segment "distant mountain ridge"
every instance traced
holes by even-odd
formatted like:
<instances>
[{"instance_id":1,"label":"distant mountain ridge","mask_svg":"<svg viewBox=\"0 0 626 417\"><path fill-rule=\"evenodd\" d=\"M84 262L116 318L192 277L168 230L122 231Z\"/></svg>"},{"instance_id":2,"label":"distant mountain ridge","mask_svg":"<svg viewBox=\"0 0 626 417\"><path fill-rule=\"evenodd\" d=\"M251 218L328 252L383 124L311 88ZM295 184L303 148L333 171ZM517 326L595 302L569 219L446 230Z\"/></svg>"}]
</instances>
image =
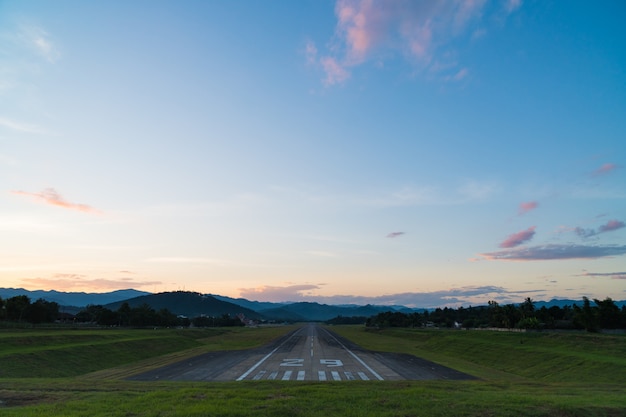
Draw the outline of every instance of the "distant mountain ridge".
<instances>
[{"instance_id":1,"label":"distant mountain ridge","mask_svg":"<svg viewBox=\"0 0 626 417\"><path fill-rule=\"evenodd\" d=\"M43 299L50 302L55 302L63 306L85 307L90 304L97 305L102 305L150 294L149 292L140 291L132 289L126 289L103 293L67 292L61 292L53 290L48 291L44 290L36 290L32 291L21 288L0 288L0 298L5 299L21 295L27 295L33 302L39 299Z\"/></svg>"},{"instance_id":2,"label":"distant mountain ridge","mask_svg":"<svg viewBox=\"0 0 626 417\"><path fill-rule=\"evenodd\" d=\"M40 298L47 301L56 302L63 307L71 306L76 307L71 309L64 308L63 311L75 313L87 305L102 305L111 310L116 310L126 301L133 308L146 304L156 310L166 308L174 314L194 317L203 314L208 316L235 315L242 313L248 318L284 321L325 321L339 316L348 317L359 316L370 317L386 311L409 313L435 309L414 309L403 306L359 305L330 305L313 302L289 302L279 303L252 301L242 298L232 298L218 295L179 291L154 294L133 289L121 290L105 293L68 293L56 291L29 291L24 289L0 288L0 297L5 299L20 295L27 295L33 302ZM534 301L535 308L540 310L541 307L583 305L583 300L553 299L549 301ZM618 301L614 300L615 304L620 308L626 304L626 300Z\"/></svg>"},{"instance_id":3,"label":"distant mountain ridge","mask_svg":"<svg viewBox=\"0 0 626 417\"><path fill-rule=\"evenodd\" d=\"M200 293L181 291L145 295L105 305L104 307L114 311L118 310L123 303L128 303L131 308L139 307L145 303L155 310L167 309L171 312L177 315L183 315L191 318L203 315L207 316L218 317L226 314L233 316L244 314L247 318L258 319L263 318L261 314L250 309L235 304L220 300L210 295L204 295Z\"/></svg>"}]
</instances>

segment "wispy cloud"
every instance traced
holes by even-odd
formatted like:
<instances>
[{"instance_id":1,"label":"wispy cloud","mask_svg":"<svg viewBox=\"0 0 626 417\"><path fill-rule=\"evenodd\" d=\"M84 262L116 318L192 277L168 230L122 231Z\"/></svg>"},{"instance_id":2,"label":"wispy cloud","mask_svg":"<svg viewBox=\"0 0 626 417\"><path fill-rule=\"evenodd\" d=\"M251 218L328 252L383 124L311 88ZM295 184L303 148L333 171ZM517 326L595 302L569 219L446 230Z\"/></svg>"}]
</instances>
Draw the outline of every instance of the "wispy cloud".
<instances>
[{"instance_id":1,"label":"wispy cloud","mask_svg":"<svg viewBox=\"0 0 626 417\"><path fill-rule=\"evenodd\" d=\"M601 277L610 277L611 279L626 280L626 272L611 272L605 273L589 272L586 272L580 276Z\"/></svg>"},{"instance_id":2,"label":"wispy cloud","mask_svg":"<svg viewBox=\"0 0 626 417\"><path fill-rule=\"evenodd\" d=\"M301 284L299 285L277 286L263 286L255 288L240 288L239 291L241 297L252 300L273 302L292 301L301 301L305 299L305 297L311 295L311 291L322 288L318 285L312 284Z\"/></svg>"},{"instance_id":3,"label":"wispy cloud","mask_svg":"<svg viewBox=\"0 0 626 417\"><path fill-rule=\"evenodd\" d=\"M0 117L0 126L7 128L14 131L23 133L40 134L49 134L50 132L35 125L25 123L16 121L5 117Z\"/></svg>"},{"instance_id":4,"label":"wispy cloud","mask_svg":"<svg viewBox=\"0 0 626 417\"><path fill-rule=\"evenodd\" d=\"M34 50L42 57L50 63L54 63L59 59L61 55L51 36L46 30L39 26L34 26L22 26L18 35L22 42L24 43L30 48Z\"/></svg>"},{"instance_id":5,"label":"wispy cloud","mask_svg":"<svg viewBox=\"0 0 626 417\"><path fill-rule=\"evenodd\" d=\"M433 308L437 307L485 304L490 300L496 300L500 302L520 302L530 294L539 294L542 290L517 291L513 292L499 286L471 286L431 292L409 292L389 294L374 296L338 295L326 296L314 294L315 290L321 290L323 284L303 284L301 285L273 286L263 286L258 288L244 289L239 289L241 297L252 300L273 302L300 301L316 302L333 305L343 305L354 304L363 305L367 304L395 306L404 306L412 308Z\"/></svg>"},{"instance_id":6,"label":"wispy cloud","mask_svg":"<svg viewBox=\"0 0 626 417\"><path fill-rule=\"evenodd\" d=\"M626 254L626 245L615 245L595 246L568 244L552 244L546 245L514 249L480 254L480 258L473 260L525 261L560 260L567 259L594 259L606 257L620 256Z\"/></svg>"},{"instance_id":7,"label":"wispy cloud","mask_svg":"<svg viewBox=\"0 0 626 417\"><path fill-rule=\"evenodd\" d=\"M92 213L100 213L100 211L86 204L73 203L66 201L54 188L48 188L38 193L34 193L22 191L12 191L13 194L26 196L35 198L38 201L58 207Z\"/></svg>"},{"instance_id":8,"label":"wispy cloud","mask_svg":"<svg viewBox=\"0 0 626 417\"><path fill-rule=\"evenodd\" d=\"M524 243L530 241L534 237L535 233L535 225L527 229L513 234L508 237L501 243L500 243L499 247L504 248L511 248L516 247Z\"/></svg>"},{"instance_id":9,"label":"wispy cloud","mask_svg":"<svg viewBox=\"0 0 626 417\"><path fill-rule=\"evenodd\" d=\"M53 288L58 291L78 290L83 291L96 290L96 291L146 287L150 286L161 285L161 281L145 281L135 280L131 278L124 278L110 279L100 278L90 279L84 275L76 274L56 274L49 278L25 278L21 280L27 285L36 288Z\"/></svg>"},{"instance_id":10,"label":"wispy cloud","mask_svg":"<svg viewBox=\"0 0 626 417\"><path fill-rule=\"evenodd\" d=\"M373 59L379 61L395 53L399 53L415 64L432 72L446 67L448 72L442 79L449 81L459 81L468 76L469 69L454 62L441 63L447 59L438 51L445 48L449 49L449 44L455 39L466 35L472 37L476 30L468 30L484 18L486 0L463 1L451 0L427 1L397 0L376 1L370 0L337 0L335 7L335 13L337 20L335 42L331 44L329 53L318 58L318 50L312 42L307 50L316 52L307 54L307 61L312 62L313 55L326 74L324 84L329 85L342 83L349 78L351 69ZM503 5L504 16L512 13L521 6L521 1L512 0Z\"/></svg>"},{"instance_id":11,"label":"wispy cloud","mask_svg":"<svg viewBox=\"0 0 626 417\"><path fill-rule=\"evenodd\" d=\"M524 202L520 203L518 211L518 215L523 215L537 208L539 204L535 201L530 201L528 202Z\"/></svg>"},{"instance_id":12,"label":"wispy cloud","mask_svg":"<svg viewBox=\"0 0 626 417\"><path fill-rule=\"evenodd\" d=\"M598 176L605 175L614 171L619 167L616 164L612 163L606 163L594 171L592 172L592 176Z\"/></svg>"},{"instance_id":13,"label":"wispy cloud","mask_svg":"<svg viewBox=\"0 0 626 417\"><path fill-rule=\"evenodd\" d=\"M391 232L385 237L390 238L396 238L405 235L405 232Z\"/></svg>"},{"instance_id":14,"label":"wispy cloud","mask_svg":"<svg viewBox=\"0 0 626 417\"><path fill-rule=\"evenodd\" d=\"M587 238L595 236L599 234L613 231L621 229L626 227L626 225L624 222L617 220L609 220L606 224L599 226L597 230L578 227L575 228L574 231L577 235L583 238Z\"/></svg>"},{"instance_id":15,"label":"wispy cloud","mask_svg":"<svg viewBox=\"0 0 626 417\"><path fill-rule=\"evenodd\" d=\"M156 263L183 264L205 264L224 265L232 263L222 259L211 258L195 257L155 257L146 259L145 262Z\"/></svg>"}]
</instances>

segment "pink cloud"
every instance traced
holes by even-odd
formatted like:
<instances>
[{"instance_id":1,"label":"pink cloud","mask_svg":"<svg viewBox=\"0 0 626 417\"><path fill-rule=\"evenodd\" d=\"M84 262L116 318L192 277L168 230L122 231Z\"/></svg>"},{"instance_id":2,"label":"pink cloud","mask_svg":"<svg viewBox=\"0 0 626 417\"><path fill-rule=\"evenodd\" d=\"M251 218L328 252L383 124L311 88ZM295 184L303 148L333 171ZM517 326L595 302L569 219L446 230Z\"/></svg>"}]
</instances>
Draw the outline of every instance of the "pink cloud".
<instances>
[{"instance_id":1,"label":"pink cloud","mask_svg":"<svg viewBox=\"0 0 626 417\"><path fill-rule=\"evenodd\" d=\"M610 220L606 224L599 227L598 232L598 233L602 233L612 231L614 231L625 227L626 225L624 222L616 220Z\"/></svg>"},{"instance_id":2,"label":"pink cloud","mask_svg":"<svg viewBox=\"0 0 626 417\"><path fill-rule=\"evenodd\" d=\"M334 58L328 57L324 57L321 61L322 66L326 74L326 78L324 80L324 84L328 86L336 84L340 84L344 82L350 78L350 74L348 70L343 66L337 62Z\"/></svg>"},{"instance_id":3,"label":"pink cloud","mask_svg":"<svg viewBox=\"0 0 626 417\"><path fill-rule=\"evenodd\" d=\"M617 169L619 167L615 164L611 163L605 163L600 167L593 172L591 176L598 176L607 174Z\"/></svg>"},{"instance_id":4,"label":"pink cloud","mask_svg":"<svg viewBox=\"0 0 626 417\"><path fill-rule=\"evenodd\" d=\"M599 226L597 230L591 229L586 229L579 227L575 227L574 231L577 235L583 238L589 238L595 236L599 234L614 231L626 227L626 225L624 222L617 220L610 220L604 225Z\"/></svg>"},{"instance_id":5,"label":"pink cloud","mask_svg":"<svg viewBox=\"0 0 626 417\"><path fill-rule=\"evenodd\" d=\"M21 195L32 197L41 202L51 205L67 209L76 210L84 212L99 213L99 210L85 204L72 203L65 200L62 197L54 188L48 188L38 193L33 193L22 191L13 191L12 194Z\"/></svg>"},{"instance_id":6,"label":"pink cloud","mask_svg":"<svg viewBox=\"0 0 626 417\"><path fill-rule=\"evenodd\" d=\"M513 234L508 237L498 247L505 248L512 248L520 245L532 239L535 234L535 225L527 229Z\"/></svg>"},{"instance_id":7,"label":"pink cloud","mask_svg":"<svg viewBox=\"0 0 626 417\"><path fill-rule=\"evenodd\" d=\"M562 245L551 244L553 245L547 245L523 248L519 248L494 252L480 254L481 258L472 260L489 260L512 261L539 261L552 260L575 259L594 259L606 257L620 256L626 254L626 245L618 246L614 245L598 246L576 245L572 244Z\"/></svg>"},{"instance_id":8,"label":"pink cloud","mask_svg":"<svg viewBox=\"0 0 626 417\"><path fill-rule=\"evenodd\" d=\"M531 201L527 202L524 202L520 203L519 207L518 214L521 215L525 214L537 208L539 204L535 201Z\"/></svg>"},{"instance_id":9,"label":"pink cloud","mask_svg":"<svg viewBox=\"0 0 626 417\"><path fill-rule=\"evenodd\" d=\"M455 38L466 35L472 36L467 29L475 22L482 19L486 0L450 0L428 1L398 0L337 0L335 7L337 40L332 43L330 54L326 54L318 61L327 75L324 81L326 85L338 84L348 79L348 68L362 64L372 58L388 58L390 54L399 53L404 55L430 71L440 71L443 67L436 56L438 50L443 48ZM467 76L469 70L454 62L447 62L448 73L442 78L451 81L459 81ZM307 53L307 60L316 54ZM513 7L519 7L519 2L513 2Z\"/></svg>"}]
</instances>

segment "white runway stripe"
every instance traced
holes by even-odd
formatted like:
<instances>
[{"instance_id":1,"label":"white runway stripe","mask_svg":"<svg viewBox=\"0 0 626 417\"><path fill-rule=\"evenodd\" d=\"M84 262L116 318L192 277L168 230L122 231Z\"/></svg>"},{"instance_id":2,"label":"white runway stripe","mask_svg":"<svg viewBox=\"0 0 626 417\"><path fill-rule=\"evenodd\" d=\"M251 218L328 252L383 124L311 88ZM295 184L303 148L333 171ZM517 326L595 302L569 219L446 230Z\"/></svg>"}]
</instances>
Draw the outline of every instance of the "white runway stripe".
<instances>
[{"instance_id":1,"label":"white runway stripe","mask_svg":"<svg viewBox=\"0 0 626 417\"><path fill-rule=\"evenodd\" d=\"M318 371L318 379L321 381L325 381L327 380L326 373L325 371Z\"/></svg>"},{"instance_id":2,"label":"white runway stripe","mask_svg":"<svg viewBox=\"0 0 626 417\"><path fill-rule=\"evenodd\" d=\"M333 380L338 381L342 380L341 379L339 372L335 371L332 371L331 373Z\"/></svg>"},{"instance_id":3,"label":"white runway stripe","mask_svg":"<svg viewBox=\"0 0 626 417\"><path fill-rule=\"evenodd\" d=\"M370 378L363 372L358 372L358 374L362 381L363 380L370 380Z\"/></svg>"},{"instance_id":4,"label":"white runway stripe","mask_svg":"<svg viewBox=\"0 0 626 417\"><path fill-rule=\"evenodd\" d=\"M292 371L285 371L284 376L283 374L282 380L285 381L290 379L292 374Z\"/></svg>"}]
</instances>

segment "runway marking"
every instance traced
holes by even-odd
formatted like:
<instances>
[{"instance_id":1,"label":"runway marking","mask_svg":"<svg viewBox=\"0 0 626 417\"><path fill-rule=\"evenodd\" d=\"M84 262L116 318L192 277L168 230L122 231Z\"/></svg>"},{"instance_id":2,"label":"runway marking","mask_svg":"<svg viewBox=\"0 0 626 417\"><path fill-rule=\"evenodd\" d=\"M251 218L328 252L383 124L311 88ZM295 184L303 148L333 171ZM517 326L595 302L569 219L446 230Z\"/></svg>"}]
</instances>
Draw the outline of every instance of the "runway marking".
<instances>
[{"instance_id":1,"label":"runway marking","mask_svg":"<svg viewBox=\"0 0 626 417\"><path fill-rule=\"evenodd\" d=\"M343 362L341 360L337 359L321 359L320 362L320 364L325 365L328 367L338 367L343 366Z\"/></svg>"},{"instance_id":2,"label":"runway marking","mask_svg":"<svg viewBox=\"0 0 626 417\"><path fill-rule=\"evenodd\" d=\"M268 377L269 380L275 380L278 374L278 372L276 371L273 372L272 371Z\"/></svg>"},{"instance_id":3,"label":"runway marking","mask_svg":"<svg viewBox=\"0 0 626 417\"><path fill-rule=\"evenodd\" d=\"M239 377L235 381L240 381L244 379L251 373L266 360L270 357L281 347L296 334L301 330L297 330L299 331L294 332L291 336L284 341L277 347L269 353L254 365L247 371Z\"/></svg>"},{"instance_id":4,"label":"runway marking","mask_svg":"<svg viewBox=\"0 0 626 417\"><path fill-rule=\"evenodd\" d=\"M305 371L299 371L297 375L297 380L300 381L304 381L305 379Z\"/></svg>"},{"instance_id":5,"label":"runway marking","mask_svg":"<svg viewBox=\"0 0 626 417\"><path fill-rule=\"evenodd\" d=\"M327 380L326 373L325 371L318 371L318 379L321 381L325 381Z\"/></svg>"},{"instance_id":6,"label":"runway marking","mask_svg":"<svg viewBox=\"0 0 626 417\"><path fill-rule=\"evenodd\" d=\"M263 371L261 371L256 375L253 377L253 380L260 380L266 372L264 369Z\"/></svg>"},{"instance_id":7,"label":"runway marking","mask_svg":"<svg viewBox=\"0 0 626 417\"><path fill-rule=\"evenodd\" d=\"M283 362L279 365L282 366L294 366L298 367L303 366L304 359L283 359Z\"/></svg>"},{"instance_id":8,"label":"runway marking","mask_svg":"<svg viewBox=\"0 0 626 417\"><path fill-rule=\"evenodd\" d=\"M363 372L358 372L359 377L363 380L370 380L368 376Z\"/></svg>"},{"instance_id":9,"label":"runway marking","mask_svg":"<svg viewBox=\"0 0 626 417\"><path fill-rule=\"evenodd\" d=\"M355 378L353 374L351 373L353 372L344 372L345 375L348 380L355 380Z\"/></svg>"},{"instance_id":10,"label":"runway marking","mask_svg":"<svg viewBox=\"0 0 626 417\"><path fill-rule=\"evenodd\" d=\"M333 380L337 381L341 381L341 378L339 372L335 371L332 371L331 373Z\"/></svg>"},{"instance_id":11,"label":"runway marking","mask_svg":"<svg viewBox=\"0 0 626 417\"><path fill-rule=\"evenodd\" d=\"M370 367L360 358L346 347L329 332L327 330L323 329L327 334L331 337L345 350L367 369L371 373L379 380L383 380L385 379L381 376L375 371Z\"/></svg>"},{"instance_id":12,"label":"runway marking","mask_svg":"<svg viewBox=\"0 0 626 417\"><path fill-rule=\"evenodd\" d=\"M288 381L291 377L293 371L286 371L283 376L282 379L284 381Z\"/></svg>"}]
</instances>

